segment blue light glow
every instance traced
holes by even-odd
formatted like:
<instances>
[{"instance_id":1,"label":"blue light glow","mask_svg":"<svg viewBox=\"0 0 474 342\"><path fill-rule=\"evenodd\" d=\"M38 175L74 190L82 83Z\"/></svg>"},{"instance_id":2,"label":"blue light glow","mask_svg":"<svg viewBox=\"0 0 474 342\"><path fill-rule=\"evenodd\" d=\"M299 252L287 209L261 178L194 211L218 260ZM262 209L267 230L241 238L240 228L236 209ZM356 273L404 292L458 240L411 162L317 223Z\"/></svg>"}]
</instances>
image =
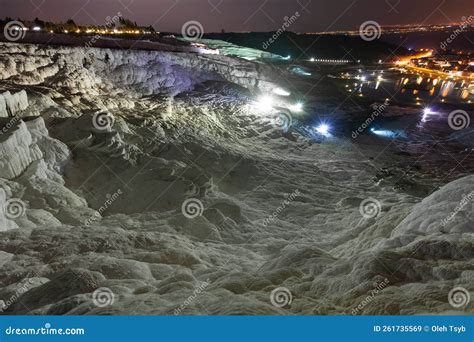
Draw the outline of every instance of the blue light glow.
<instances>
[{"instance_id":1,"label":"blue light glow","mask_svg":"<svg viewBox=\"0 0 474 342\"><path fill-rule=\"evenodd\" d=\"M434 112L431 108L427 107L426 109L425 107L423 111L422 122L426 122L427 119L429 115L434 114L436 114L436 112Z\"/></svg>"},{"instance_id":2,"label":"blue light glow","mask_svg":"<svg viewBox=\"0 0 474 342\"><path fill-rule=\"evenodd\" d=\"M291 71L296 74L298 75L307 76L311 76L312 74L306 71L300 67L295 67L291 68Z\"/></svg>"},{"instance_id":3,"label":"blue light glow","mask_svg":"<svg viewBox=\"0 0 474 342\"><path fill-rule=\"evenodd\" d=\"M393 131L389 130L377 130L373 128L371 128L371 132L379 136L393 138L391 137L396 137L397 135L398 134Z\"/></svg>"},{"instance_id":4,"label":"blue light glow","mask_svg":"<svg viewBox=\"0 0 474 342\"><path fill-rule=\"evenodd\" d=\"M329 135L330 128L328 124L323 123L321 124L314 129L318 132L318 133L322 135L327 136Z\"/></svg>"}]
</instances>

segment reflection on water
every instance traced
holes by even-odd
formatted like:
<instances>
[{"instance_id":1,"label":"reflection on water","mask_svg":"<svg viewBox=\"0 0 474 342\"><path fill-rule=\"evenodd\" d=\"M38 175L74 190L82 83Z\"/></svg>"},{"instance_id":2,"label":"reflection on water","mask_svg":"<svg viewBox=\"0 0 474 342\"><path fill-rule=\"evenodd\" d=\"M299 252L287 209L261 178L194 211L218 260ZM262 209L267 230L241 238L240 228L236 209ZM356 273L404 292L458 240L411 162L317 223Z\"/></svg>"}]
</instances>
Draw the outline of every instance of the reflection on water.
<instances>
[{"instance_id":1,"label":"reflection on water","mask_svg":"<svg viewBox=\"0 0 474 342\"><path fill-rule=\"evenodd\" d=\"M370 71L358 69L360 70L341 73L340 77L356 83L349 83L345 86L350 91L356 91L360 94L366 96L375 100L389 96L398 101L413 104L421 105L424 103L443 102L454 103L470 103L474 101L474 81L458 80L445 78L437 76L423 75L418 74L396 69Z\"/></svg>"}]
</instances>

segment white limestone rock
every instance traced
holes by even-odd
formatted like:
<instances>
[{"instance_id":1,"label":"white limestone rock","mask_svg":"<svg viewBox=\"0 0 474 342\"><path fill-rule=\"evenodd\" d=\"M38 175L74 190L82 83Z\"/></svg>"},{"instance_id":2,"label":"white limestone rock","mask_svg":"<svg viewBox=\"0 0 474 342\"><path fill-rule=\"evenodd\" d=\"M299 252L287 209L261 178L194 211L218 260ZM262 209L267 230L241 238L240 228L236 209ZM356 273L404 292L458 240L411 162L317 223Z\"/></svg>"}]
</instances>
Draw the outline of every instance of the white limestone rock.
<instances>
[{"instance_id":1,"label":"white limestone rock","mask_svg":"<svg viewBox=\"0 0 474 342\"><path fill-rule=\"evenodd\" d=\"M393 230L392 237L398 237L404 234L442 234L465 233L474 233L474 176L468 176L449 183L427 197L413 208L411 213Z\"/></svg>"},{"instance_id":2,"label":"white limestone rock","mask_svg":"<svg viewBox=\"0 0 474 342\"><path fill-rule=\"evenodd\" d=\"M16 126L10 129L7 133L0 137L0 178L11 179L19 176L33 161L41 159L43 154L37 145L33 143L33 139L24 121L20 121Z\"/></svg>"},{"instance_id":3,"label":"white limestone rock","mask_svg":"<svg viewBox=\"0 0 474 342\"><path fill-rule=\"evenodd\" d=\"M0 117L9 117L17 115L28 107L28 99L27 94L25 90L20 91L12 94L9 90L1 94L0 95Z\"/></svg>"}]
</instances>

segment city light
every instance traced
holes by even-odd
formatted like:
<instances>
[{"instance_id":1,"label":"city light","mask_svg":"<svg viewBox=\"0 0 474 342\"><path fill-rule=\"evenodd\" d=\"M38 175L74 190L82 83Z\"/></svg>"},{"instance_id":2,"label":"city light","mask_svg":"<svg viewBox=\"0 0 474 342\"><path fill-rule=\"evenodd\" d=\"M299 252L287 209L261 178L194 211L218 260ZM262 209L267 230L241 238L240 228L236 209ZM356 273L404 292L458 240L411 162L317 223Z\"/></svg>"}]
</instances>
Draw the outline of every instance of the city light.
<instances>
[{"instance_id":1,"label":"city light","mask_svg":"<svg viewBox=\"0 0 474 342\"><path fill-rule=\"evenodd\" d=\"M318 59L312 58L311 57L310 62L324 63L337 64L346 64L351 62L350 60L332 59Z\"/></svg>"}]
</instances>

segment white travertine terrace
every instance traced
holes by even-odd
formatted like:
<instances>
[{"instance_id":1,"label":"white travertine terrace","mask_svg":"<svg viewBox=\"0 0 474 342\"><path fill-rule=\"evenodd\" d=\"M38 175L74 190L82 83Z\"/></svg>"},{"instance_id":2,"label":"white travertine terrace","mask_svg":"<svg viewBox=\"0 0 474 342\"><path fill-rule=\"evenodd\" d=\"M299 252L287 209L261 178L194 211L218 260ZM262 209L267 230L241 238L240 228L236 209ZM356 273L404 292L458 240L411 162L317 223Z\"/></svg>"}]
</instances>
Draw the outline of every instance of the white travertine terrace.
<instances>
[{"instance_id":1,"label":"white travertine terrace","mask_svg":"<svg viewBox=\"0 0 474 342\"><path fill-rule=\"evenodd\" d=\"M29 281L28 290L6 310L6 314L172 314L204 282L210 283L182 314L348 314L365 302L356 314L434 314L454 312L446 299L450 289L459 285L472 290L474 247L472 206L465 206L442 228L441 221L451 215L474 183L474 175L444 185L425 198L402 192L389 183L376 180L376 171L347 144L312 143L299 134L285 135L244 100L249 91L273 89L271 72L266 65L229 57L180 53L53 47L0 43L0 60L6 67L0 71L0 114L2 127L13 119L6 117L19 112L17 122L0 137L0 207L14 198L23 201L24 214L11 220L0 210L0 263L0 298L11 298L19 287ZM277 287L287 287L293 296L290 307L278 308L270 304L270 292ZM94 289L107 286L114 294L114 304L104 308L96 307L91 300ZM379 216L364 219L358 210L362 199L376 197L382 205ZM193 220L184 216L180 208L188 198L198 198L204 208ZM114 121L108 129L96 129L93 116L102 111L112 114ZM298 195L288 202L288 196L298 190ZM473 303L462 310L473 313ZM374 288L382 289L372 296Z\"/></svg>"}]
</instances>

